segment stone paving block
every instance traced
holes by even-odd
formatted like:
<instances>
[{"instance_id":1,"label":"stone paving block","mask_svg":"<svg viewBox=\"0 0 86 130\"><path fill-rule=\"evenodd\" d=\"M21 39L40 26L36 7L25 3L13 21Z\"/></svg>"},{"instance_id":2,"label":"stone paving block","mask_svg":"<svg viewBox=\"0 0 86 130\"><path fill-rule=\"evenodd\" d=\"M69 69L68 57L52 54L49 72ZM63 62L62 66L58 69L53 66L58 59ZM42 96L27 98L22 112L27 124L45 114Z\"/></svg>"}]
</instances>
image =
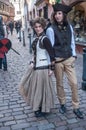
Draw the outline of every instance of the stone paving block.
<instances>
[{"instance_id":1,"label":"stone paving block","mask_svg":"<svg viewBox=\"0 0 86 130\"><path fill-rule=\"evenodd\" d=\"M45 119L38 122L42 125L44 125L49 124L48 120Z\"/></svg>"},{"instance_id":2,"label":"stone paving block","mask_svg":"<svg viewBox=\"0 0 86 130\"><path fill-rule=\"evenodd\" d=\"M35 117L31 117L27 118L28 123L29 122L33 122L37 120L37 118Z\"/></svg>"},{"instance_id":3,"label":"stone paving block","mask_svg":"<svg viewBox=\"0 0 86 130\"><path fill-rule=\"evenodd\" d=\"M14 130L24 130L22 128L20 129L19 128ZM25 130L25 129L24 129Z\"/></svg>"},{"instance_id":4,"label":"stone paving block","mask_svg":"<svg viewBox=\"0 0 86 130\"><path fill-rule=\"evenodd\" d=\"M34 117L34 113L29 113L28 116L30 117Z\"/></svg>"},{"instance_id":5,"label":"stone paving block","mask_svg":"<svg viewBox=\"0 0 86 130\"><path fill-rule=\"evenodd\" d=\"M21 103L21 104L26 102L22 99L20 100L18 100L17 103Z\"/></svg>"},{"instance_id":6,"label":"stone paving block","mask_svg":"<svg viewBox=\"0 0 86 130\"><path fill-rule=\"evenodd\" d=\"M60 121L63 120L67 120L67 119L66 115L61 115L63 116L58 116L60 117Z\"/></svg>"},{"instance_id":7,"label":"stone paving block","mask_svg":"<svg viewBox=\"0 0 86 130\"><path fill-rule=\"evenodd\" d=\"M10 105L9 108L20 108L21 107L20 104L16 104L14 105Z\"/></svg>"},{"instance_id":8,"label":"stone paving block","mask_svg":"<svg viewBox=\"0 0 86 130\"><path fill-rule=\"evenodd\" d=\"M38 128L36 127L31 127L29 128L24 129L26 130L38 130Z\"/></svg>"},{"instance_id":9,"label":"stone paving block","mask_svg":"<svg viewBox=\"0 0 86 130\"><path fill-rule=\"evenodd\" d=\"M54 129L47 129L50 130L56 130Z\"/></svg>"},{"instance_id":10,"label":"stone paving block","mask_svg":"<svg viewBox=\"0 0 86 130\"><path fill-rule=\"evenodd\" d=\"M59 122L62 120L57 116L58 117L54 117L53 119L53 117L49 119L47 120L52 123Z\"/></svg>"},{"instance_id":11,"label":"stone paving block","mask_svg":"<svg viewBox=\"0 0 86 130\"><path fill-rule=\"evenodd\" d=\"M6 100L8 100L9 102L10 98L9 96L7 97L5 97L5 94L3 99Z\"/></svg>"},{"instance_id":12,"label":"stone paving block","mask_svg":"<svg viewBox=\"0 0 86 130\"><path fill-rule=\"evenodd\" d=\"M0 107L7 106L9 104L7 103L0 103Z\"/></svg>"},{"instance_id":13,"label":"stone paving block","mask_svg":"<svg viewBox=\"0 0 86 130\"><path fill-rule=\"evenodd\" d=\"M50 126L50 124L46 119L42 120L39 120L38 122L37 118L35 121L30 122L31 126L36 126L36 127L40 125L40 126L44 125L44 126L49 124Z\"/></svg>"},{"instance_id":14,"label":"stone paving block","mask_svg":"<svg viewBox=\"0 0 86 130\"><path fill-rule=\"evenodd\" d=\"M57 121L53 122L57 128L57 126L64 126L68 124L66 123L68 122L64 121L55 122Z\"/></svg>"},{"instance_id":15,"label":"stone paving block","mask_svg":"<svg viewBox=\"0 0 86 130\"><path fill-rule=\"evenodd\" d=\"M19 124L13 125L11 126L12 130L18 129L29 128L30 126L30 124L28 123L21 123L23 124Z\"/></svg>"},{"instance_id":16,"label":"stone paving block","mask_svg":"<svg viewBox=\"0 0 86 130\"><path fill-rule=\"evenodd\" d=\"M22 115L17 115L13 117L17 120L18 119L24 119L28 117L24 114Z\"/></svg>"},{"instance_id":17,"label":"stone paving block","mask_svg":"<svg viewBox=\"0 0 86 130\"><path fill-rule=\"evenodd\" d=\"M41 130L47 130L52 128L56 128L55 127L51 122L50 124L40 125L38 125L38 129Z\"/></svg>"},{"instance_id":18,"label":"stone paving block","mask_svg":"<svg viewBox=\"0 0 86 130\"><path fill-rule=\"evenodd\" d=\"M58 116L54 113L55 114L51 113L47 115L46 118L48 119L52 118L56 118Z\"/></svg>"},{"instance_id":19,"label":"stone paving block","mask_svg":"<svg viewBox=\"0 0 86 130\"><path fill-rule=\"evenodd\" d=\"M24 111L25 114L33 113L32 109L27 110L29 109L27 109L25 110Z\"/></svg>"},{"instance_id":20,"label":"stone paving block","mask_svg":"<svg viewBox=\"0 0 86 130\"><path fill-rule=\"evenodd\" d=\"M17 98L13 99L15 98L9 100L12 102L14 102L20 100Z\"/></svg>"},{"instance_id":21,"label":"stone paving block","mask_svg":"<svg viewBox=\"0 0 86 130\"><path fill-rule=\"evenodd\" d=\"M12 116L8 117L10 118L6 117L0 118L0 122L3 122L10 121L14 120L14 117Z\"/></svg>"},{"instance_id":22,"label":"stone paving block","mask_svg":"<svg viewBox=\"0 0 86 130\"><path fill-rule=\"evenodd\" d=\"M58 127L54 130L71 130L66 127L68 126L61 126L59 127Z\"/></svg>"},{"instance_id":23,"label":"stone paving block","mask_svg":"<svg viewBox=\"0 0 86 130\"><path fill-rule=\"evenodd\" d=\"M20 119L15 121L17 122L15 123L19 124L23 123L27 123L26 119Z\"/></svg>"},{"instance_id":24,"label":"stone paving block","mask_svg":"<svg viewBox=\"0 0 86 130\"><path fill-rule=\"evenodd\" d=\"M75 118L75 114L71 113L72 114L68 114L66 115L67 119L70 119Z\"/></svg>"},{"instance_id":25,"label":"stone paving block","mask_svg":"<svg viewBox=\"0 0 86 130\"><path fill-rule=\"evenodd\" d=\"M12 113L5 113L5 117L8 117L12 115Z\"/></svg>"},{"instance_id":26,"label":"stone paving block","mask_svg":"<svg viewBox=\"0 0 86 130\"><path fill-rule=\"evenodd\" d=\"M86 130L86 129L82 127L78 127L78 128L71 129L74 130Z\"/></svg>"},{"instance_id":27,"label":"stone paving block","mask_svg":"<svg viewBox=\"0 0 86 130\"><path fill-rule=\"evenodd\" d=\"M82 128L82 126L86 128L86 117L85 115L85 120L83 120L79 121L79 124Z\"/></svg>"},{"instance_id":28,"label":"stone paving block","mask_svg":"<svg viewBox=\"0 0 86 130\"><path fill-rule=\"evenodd\" d=\"M9 127L0 127L0 130L11 130L11 128Z\"/></svg>"},{"instance_id":29,"label":"stone paving block","mask_svg":"<svg viewBox=\"0 0 86 130\"><path fill-rule=\"evenodd\" d=\"M39 121L35 120L37 121L30 122L30 125L33 127L38 127L39 125Z\"/></svg>"},{"instance_id":30,"label":"stone paving block","mask_svg":"<svg viewBox=\"0 0 86 130\"><path fill-rule=\"evenodd\" d=\"M74 123L72 124L68 124L67 126L69 130L71 130L75 128L78 128L79 127L79 123Z\"/></svg>"},{"instance_id":31,"label":"stone paving block","mask_svg":"<svg viewBox=\"0 0 86 130\"><path fill-rule=\"evenodd\" d=\"M22 111L24 109L21 107L19 108L13 108L14 113L15 112L18 111Z\"/></svg>"},{"instance_id":32,"label":"stone paving block","mask_svg":"<svg viewBox=\"0 0 86 130\"><path fill-rule=\"evenodd\" d=\"M16 121L8 121L3 124L6 126L12 125L16 124Z\"/></svg>"},{"instance_id":33,"label":"stone paving block","mask_svg":"<svg viewBox=\"0 0 86 130\"><path fill-rule=\"evenodd\" d=\"M74 118L72 119L67 120L68 123L71 124L79 122L77 120L77 119Z\"/></svg>"},{"instance_id":34,"label":"stone paving block","mask_svg":"<svg viewBox=\"0 0 86 130\"><path fill-rule=\"evenodd\" d=\"M0 111L5 110L9 109L8 108L8 106L3 106L5 107L0 107Z\"/></svg>"},{"instance_id":35,"label":"stone paving block","mask_svg":"<svg viewBox=\"0 0 86 130\"><path fill-rule=\"evenodd\" d=\"M4 114L0 113L0 118L4 117Z\"/></svg>"},{"instance_id":36,"label":"stone paving block","mask_svg":"<svg viewBox=\"0 0 86 130\"><path fill-rule=\"evenodd\" d=\"M26 107L26 103L22 103L21 105L22 107Z\"/></svg>"},{"instance_id":37,"label":"stone paving block","mask_svg":"<svg viewBox=\"0 0 86 130\"><path fill-rule=\"evenodd\" d=\"M12 113L12 109L8 109L6 110L5 110L0 111L4 114L8 113Z\"/></svg>"},{"instance_id":38,"label":"stone paving block","mask_svg":"<svg viewBox=\"0 0 86 130\"><path fill-rule=\"evenodd\" d=\"M0 123L0 127L4 126L2 125L4 124Z\"/></svg>"},{"instance_id":39,"label":"stone paving block","mask_svg":"<svg viewBox=\"0 0 86 130\"><path fill-rule=\"evenodd\" d=\"M26 110L27 110L31 109L32 111L31 106L27 106L23 108Z\"/></svg>"},{"instance_id":40,"label":"stone paving block","mask_svg":"<svg viewBox=\"0 0 86 130\"><path fill-rule=\"evenodd\" d=\"M18 115L16 116L20 115L23 115L23 111L15 111L17 112L13 112L12 115L14 116Z\"/></svg>"}]
</instances>

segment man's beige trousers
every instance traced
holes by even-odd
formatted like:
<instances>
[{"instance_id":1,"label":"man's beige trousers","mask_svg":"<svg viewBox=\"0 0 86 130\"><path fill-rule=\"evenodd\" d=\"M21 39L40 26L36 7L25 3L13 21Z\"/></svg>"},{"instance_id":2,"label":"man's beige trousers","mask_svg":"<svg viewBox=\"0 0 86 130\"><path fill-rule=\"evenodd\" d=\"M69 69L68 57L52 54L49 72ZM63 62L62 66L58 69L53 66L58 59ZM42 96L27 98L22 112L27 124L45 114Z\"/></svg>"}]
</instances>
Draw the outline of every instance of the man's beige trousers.
<instances>
[{"instance_id":1,"label":"man's beige trousers","mask_svg":"<svg viewBox=\"0 0 86 130\"><path fill-rule=\"evenodd\" d=\"M78 108L79 106L78 89L77 91L77 80L75 70L74 64L75 58L73 57L72 57L68 58L68 59L63 61L59 63L56 63L55 66L55 72L57 87L57 95L60 102L60 104L65 104L66 100L64 88L63 83L63 79L64 73L65 71L70 87L71 87L72 95L72 100L73 108ZM59 59L55 59L59 61L63 59L61 58L57 58Z\"/></svg>"}]
</instances>

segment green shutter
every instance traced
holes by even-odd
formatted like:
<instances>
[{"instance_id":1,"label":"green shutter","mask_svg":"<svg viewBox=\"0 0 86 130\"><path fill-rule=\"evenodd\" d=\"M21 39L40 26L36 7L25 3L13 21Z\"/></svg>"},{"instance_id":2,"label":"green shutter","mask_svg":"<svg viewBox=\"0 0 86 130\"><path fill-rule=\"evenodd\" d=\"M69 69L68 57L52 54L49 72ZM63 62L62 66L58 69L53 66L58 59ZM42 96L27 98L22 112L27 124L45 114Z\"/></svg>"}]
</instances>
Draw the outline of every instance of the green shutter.
<instances>
[{"instance_id":1,"label":"green shutter","mask_svg":"<svg viewBox=\"0 0 86 130\"><path fill-rule=\"evenodd\" d=\"M62 0L56 0L57 4L58 3Z\"/></svg>"}]
</instances>

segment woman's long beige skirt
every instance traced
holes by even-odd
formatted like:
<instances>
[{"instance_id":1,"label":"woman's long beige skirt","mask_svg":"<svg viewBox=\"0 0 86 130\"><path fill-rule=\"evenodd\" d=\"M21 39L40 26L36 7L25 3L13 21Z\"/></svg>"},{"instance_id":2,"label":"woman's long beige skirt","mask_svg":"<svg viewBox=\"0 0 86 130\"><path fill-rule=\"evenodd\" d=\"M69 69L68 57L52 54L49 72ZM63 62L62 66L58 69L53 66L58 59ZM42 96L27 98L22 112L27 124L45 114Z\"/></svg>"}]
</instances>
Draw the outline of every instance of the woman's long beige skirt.
<instances>
[{"instance_id":1,"label":"woman's long beige skirt","mask_svg":"<svg viewBox=\"0 0 86 130\"><path fill-rule=\"evenodd\" d=\"M32 106L34 112L35 111L39 110L39 107L41 107L42 112L50 112L50 109L55 107L54 106L55 102L54 104L55 96L54 87L52 83L52 79L51 76L48 75L48 70L46 69L39 70L35 70L30 67L29 68L27 72L26 72L21 81L19 85L19 89L20 93L24 98L27 103L31 106Z\"/></svg>"}]
</instances>

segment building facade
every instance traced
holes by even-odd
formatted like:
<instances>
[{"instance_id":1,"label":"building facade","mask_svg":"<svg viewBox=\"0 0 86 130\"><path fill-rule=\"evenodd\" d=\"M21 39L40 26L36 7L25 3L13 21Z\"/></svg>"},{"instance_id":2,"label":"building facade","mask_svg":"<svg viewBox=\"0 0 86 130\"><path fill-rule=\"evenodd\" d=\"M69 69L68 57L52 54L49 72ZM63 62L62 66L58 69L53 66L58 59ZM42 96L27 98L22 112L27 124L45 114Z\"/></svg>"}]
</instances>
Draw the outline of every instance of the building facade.
<instances>
[{"instance_id":1,"label":"building facade","mask_svg":"<svg viewBox=\"0 0 86 130\"><path fill-rule=\"evenodd\" d=\"M56 0L20 0L21 2L20 1L21 5L22 19L24 27L28 28L27 27L30 21L39 16L40 17L44 17L46 19L52 18L51 17L53 11L52 4L54 4ZM68 16L71 23L72 24L75 31L75 39L77 43L77 41L80 42L86 42L86 0L60 0L60 3L67 4L65 5L70 5L72 6L72 10L69 14Z\"/></svg>"},{"instance_id":2,"label":"building facade","mask_svg":"<svg viewBox=\"0 0 86 130\"><path fill-rule=\"evenodd\" d=\"M9 0L11 4L12 3L14 5L15 11L15 15L14 20L16 21L21 19L21 13L20 2L22 1L18 0Z\"/></svg>"},{"instance_id":3,"label":"building facade","mask_svg":"<svg viewBox=\"0 0 86 130\"><path fill-rule=\"evenodd\" d=\"M13 5L8 1L10 0L0 0L0 14L3 18L4 22L6 22L10 20L10 19L14 19L15 13L15 9Z\"/></svg>"},{"instance_id":4,"label":"building facade","mask_svg":"<svg viewBox=\"0 0 86 130\"><path fill-rule=\"evenodd\" d=\"M76 42L81 42L86 43L86 0L70 0L72 1L68 0L60 0L60 4L61 3L72 6L72 10L69 14L68 16L71 23L72 24L75 31L75 38ZM38 16L46 18L44 19L51 18L52 13L53 11L52 4L56 3L55 2L55 0L36 0L36 4L37 16Z\"/></svg>"}]
</instances>

